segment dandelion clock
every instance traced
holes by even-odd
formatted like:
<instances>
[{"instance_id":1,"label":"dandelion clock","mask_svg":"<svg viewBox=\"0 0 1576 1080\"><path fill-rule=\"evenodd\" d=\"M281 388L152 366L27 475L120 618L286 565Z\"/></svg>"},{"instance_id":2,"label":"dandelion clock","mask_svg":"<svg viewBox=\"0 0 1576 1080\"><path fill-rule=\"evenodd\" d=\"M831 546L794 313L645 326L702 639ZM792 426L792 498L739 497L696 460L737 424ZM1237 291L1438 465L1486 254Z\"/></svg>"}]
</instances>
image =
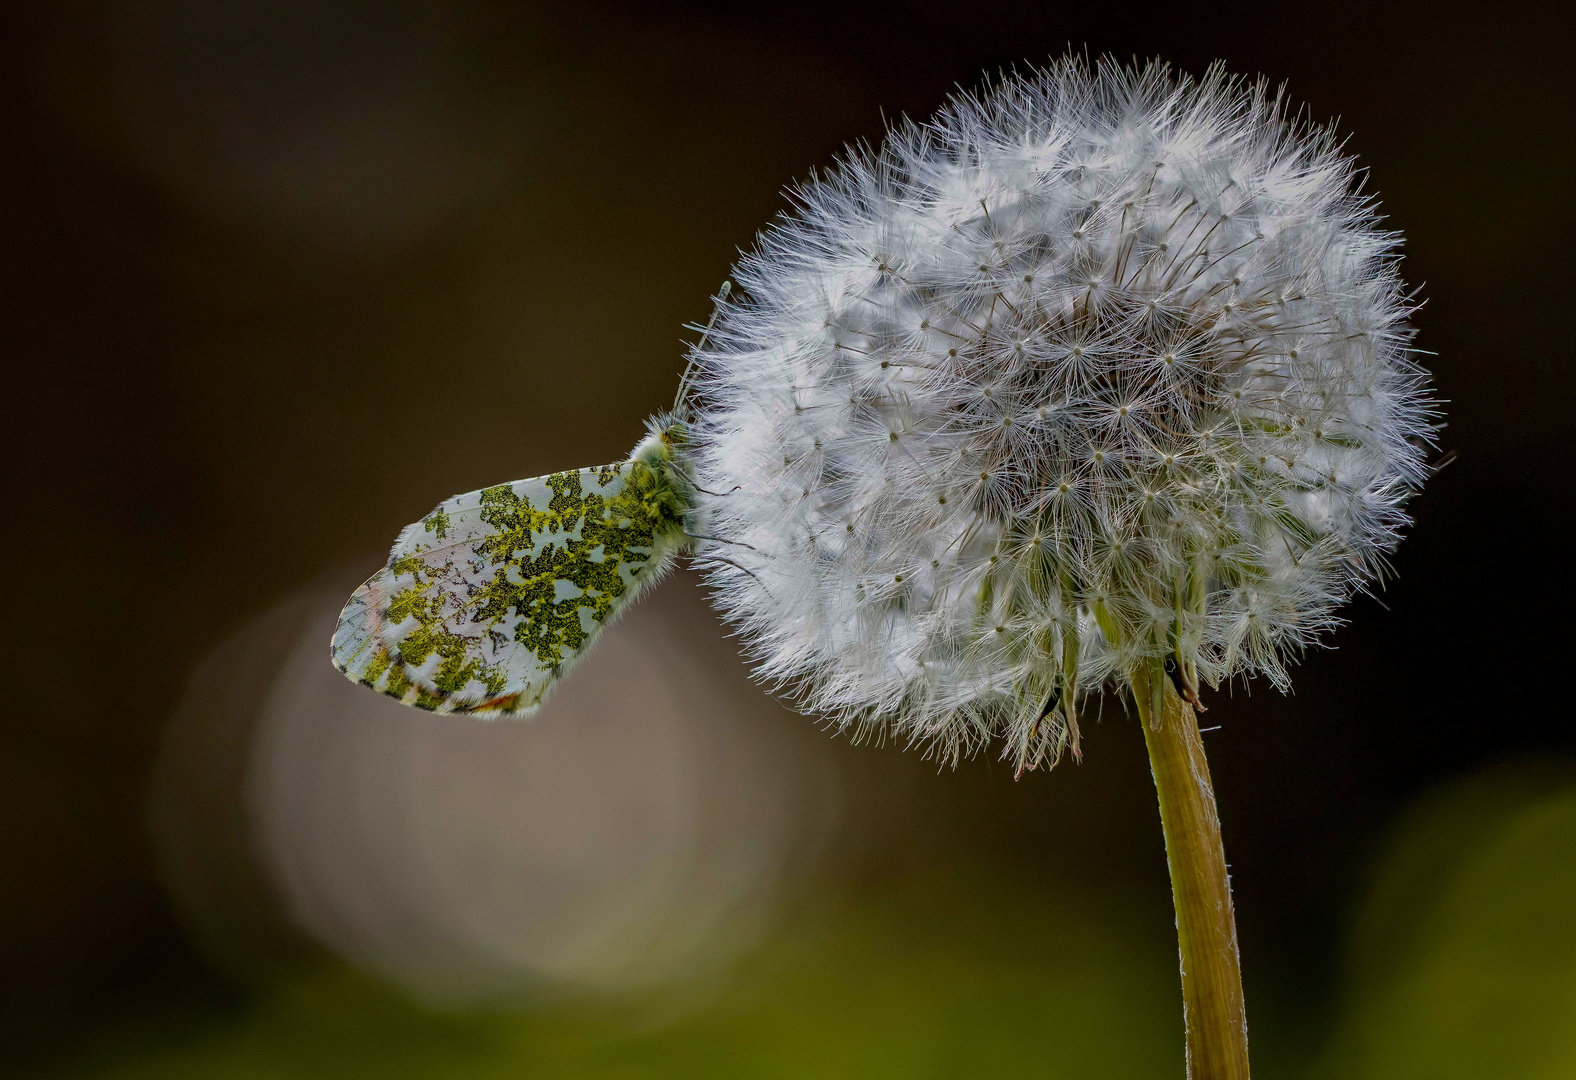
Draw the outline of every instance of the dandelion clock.
<instances>
[{"instance_id":1,"label":"dandelion clock","mask_svg":"<svg viewBox=\"0 0 1576 1080\"><path fill-rule=\"evenodd\" d=\"M1140 70L1071 59L955 97L929 122L898 124L878 150L852 149L835 169L794 189L795 206L738 265L690 359L677 399L624 462L509 483L453 498L400 535L387 564L350 599L333 642L333 660L351 678L420 708L485 717L528 714L616 614L685 553L707 569L718 607L741 630L762 679L851 735L890 734L951 759L993 748L1020 772L1080 755L1079 714L1094 693L1131 695L1150 749L1176 902L1191 1077L1247 1078L1247 1042L1232 908L1213 794L1195 716L1211 689L1240 674L1288 687L1287 661L1338 621L1337 607L1383 575L1425 466L1437 414L1413 355L1395 233L1385 231L1331 131L1291 121L1281 96L1213 69L1197 83L1154 63Z\"/></svg>"}]
</instances>

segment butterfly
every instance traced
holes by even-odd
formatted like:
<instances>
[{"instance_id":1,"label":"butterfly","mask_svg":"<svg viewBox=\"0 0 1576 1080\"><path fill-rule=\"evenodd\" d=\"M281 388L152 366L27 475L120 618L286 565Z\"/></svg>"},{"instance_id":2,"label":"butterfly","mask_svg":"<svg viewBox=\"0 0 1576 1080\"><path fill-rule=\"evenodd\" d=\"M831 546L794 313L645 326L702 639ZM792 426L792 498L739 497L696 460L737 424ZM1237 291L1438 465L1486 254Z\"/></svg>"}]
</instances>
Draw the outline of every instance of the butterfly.
<instances>
[{"instance_id":1,"label":"butterfly","mask_svg":"<svg viewBox=\"0 0 1576 1080\"><path fill-rule=\"evenodd\" d=\"M695 508L686 423L674 414L661 414L648 422L649 432L624 462L515 481L452 497L402 531L383 567L355 591L341 613L332 642L332 661L347 677L409 705L435 712L491 717L534 713L553 683L592 645L602 628L673 565L673 557L692 545L684 520Z\"/></svg>"},{"instance_id":2,"label":"butterfly","mask_svg":"<svg viewBox=\"0 0 1576 1080\"><path fill-rule=\"evenodd\" d=\"M340 614L331 645L332 661L348 678L421 710L486 718L531 715L555 683L591 647L601 630L674 565L674 556L692 549L695 539L686 524L697 508L686 397L694 367L693 352L671 411L650 418L647 435L623 462L515 481L452 497L400 533L385 566L355 591ZM732 285L724 281L695 352L703 348Z\"/></svg>"}]
</instances>

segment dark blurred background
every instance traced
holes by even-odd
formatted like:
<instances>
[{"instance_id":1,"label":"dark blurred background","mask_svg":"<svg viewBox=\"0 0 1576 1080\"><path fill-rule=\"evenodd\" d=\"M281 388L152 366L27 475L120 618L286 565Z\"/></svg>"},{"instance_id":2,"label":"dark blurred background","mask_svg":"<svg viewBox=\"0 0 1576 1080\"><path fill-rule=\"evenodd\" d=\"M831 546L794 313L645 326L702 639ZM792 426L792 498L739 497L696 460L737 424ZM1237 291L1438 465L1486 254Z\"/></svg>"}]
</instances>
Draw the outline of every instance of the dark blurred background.
<instances>
[{"instance_id":1,"label":"dark blurred background","mask_svg":"<svg viewBox=\"0 0 1576 1080\"><path fill-rule=\"evenodd\" d=\"M1424 5L684 4L67 1L9 8L0 24L0 304L7 476L16 515L4 529L7 683L0 740L0 1072L22 1076L964 1076L1181 1076L1181 1023L1163 846L1140 732L1114 700L1085 737L1085 762L1015 782L996 760L944 771L914 754L835 741L754 691L690 576L668 582L649 614L610 631L598 685L510 731L377 713L317 671L325 620L405 524L449 493L622 456L673 391L684 340L741 247L786 204L780 189L901 113L921 117L983 72L1076 49L1284 79L1315 120L1339 115L1427 301L1416 322L1449 415L1442 446L1458 455L1419 498L1393 583L1298 668L1289 698L1258 685L1214 698L1205 722L1236 894L1256 1069L1262 1077L1576 1076L1576 776L1570 683L1573 432L1571 23L1553 11L1499 4L1466 16ZM462 403L436 394L456 373L477 392ZM595 395L595 422L560 403Z\"/></svg>"}]
</instances>

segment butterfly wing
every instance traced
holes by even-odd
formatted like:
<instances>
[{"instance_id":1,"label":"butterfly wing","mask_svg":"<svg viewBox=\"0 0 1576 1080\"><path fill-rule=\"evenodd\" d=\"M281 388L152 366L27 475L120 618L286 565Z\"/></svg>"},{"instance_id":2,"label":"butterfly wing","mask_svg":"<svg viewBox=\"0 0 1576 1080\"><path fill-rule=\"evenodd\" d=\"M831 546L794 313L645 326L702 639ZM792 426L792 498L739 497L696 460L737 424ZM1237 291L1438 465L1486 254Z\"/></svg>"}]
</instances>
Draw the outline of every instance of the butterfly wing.
<instances>
[{"instance_id":1,"label":"butterfly wing","mask_svg":"<svg viewBox=\"0 0 1576 1080\"><path fill-rule=\"evenodd\" d=\"M529 714L537 708L553 682L590 646L602 627L665 569L672 554L687 542L682 525L660 498L662 472L636 459L619 465L563 472L492 487L451 498L400 534L386 566L359 588L344 608L332 644L333 661L349 678L411 705L437 712L492 716Z\"/></svg>"}]
</instances>

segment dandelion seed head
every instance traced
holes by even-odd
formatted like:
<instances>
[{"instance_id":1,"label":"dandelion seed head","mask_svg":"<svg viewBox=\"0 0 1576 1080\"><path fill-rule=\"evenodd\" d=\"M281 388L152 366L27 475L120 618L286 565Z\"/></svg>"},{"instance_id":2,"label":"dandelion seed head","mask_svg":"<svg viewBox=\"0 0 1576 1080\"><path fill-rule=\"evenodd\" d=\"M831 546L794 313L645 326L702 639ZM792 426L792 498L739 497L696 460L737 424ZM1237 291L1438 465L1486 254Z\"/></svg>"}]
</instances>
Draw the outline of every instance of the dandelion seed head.
<instances>
[{"instance_id":1,"label":"dandelion seed head","mask_svg":"<svg viewBox=\"0 0 1576 1080\"><path fill-rule=\"evenodd\" d=\"M1034 758L1060 752L1080 696L1122 680L1135 665L1170 659L1188 689L1254 673L1285 689L1288 659L1337 622L1337 606L1380 574L1406 520L1402 504L1421 484L1437 411L1410 349L1409 302L1396 271L1398 234L1382 231L1331 131L1292 122L1280 97L1214 68L1197 83L1156 62L1140 70L1072 58L953 98L930 122L898 124L879 150L851 149L838 168L794 189L795 206L736 268L737 290L694 355L698 377L697 470L708 497L701 508L720 608L741 628L763 677L796 693L802 705L855 732L891 732L955 758L998 739Z\"/></svg>"}]
</instances>

